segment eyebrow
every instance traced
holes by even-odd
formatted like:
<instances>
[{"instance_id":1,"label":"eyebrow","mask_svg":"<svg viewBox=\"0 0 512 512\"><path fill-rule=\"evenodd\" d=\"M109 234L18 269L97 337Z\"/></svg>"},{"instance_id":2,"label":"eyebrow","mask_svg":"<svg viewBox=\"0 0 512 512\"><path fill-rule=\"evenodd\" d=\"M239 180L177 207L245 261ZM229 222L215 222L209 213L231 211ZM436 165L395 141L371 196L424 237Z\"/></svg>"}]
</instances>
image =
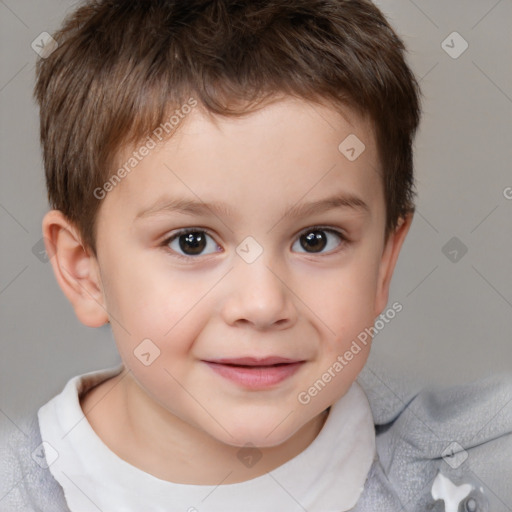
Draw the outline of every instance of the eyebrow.
<instances>
[{"instance_id":1,"label":"eyebrow","mask_svg":"<svg viewBox=\"0 0 512 512\"><path fill-rule=\"evenodd\" d=\"M220 202L211 202L207 203L200 200L193 200L181 198L169 198L157 201L154 205L138 213L135 218L144 218L165 213L179 213L191 215L204 215L209 213L213 213L218 216L233 217L233 211L227 204ZM370 213L370 207L360 198L352 194L342 193L319 200L310 202L293 205L287 208L281 218L305 217L312 214L319 213L338 208L347 208L366 213Z\"/></svg>"}]
</instances>

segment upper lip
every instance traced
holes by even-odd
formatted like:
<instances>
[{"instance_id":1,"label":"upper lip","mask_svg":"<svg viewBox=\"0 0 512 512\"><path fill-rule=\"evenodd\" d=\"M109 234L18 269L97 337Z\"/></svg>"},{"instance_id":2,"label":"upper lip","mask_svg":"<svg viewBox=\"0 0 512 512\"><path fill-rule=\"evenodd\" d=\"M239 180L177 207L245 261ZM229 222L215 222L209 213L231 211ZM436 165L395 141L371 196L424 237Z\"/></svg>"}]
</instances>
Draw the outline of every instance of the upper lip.
<instances>
[{"instance_id":1,"label":"upper lip","mask_svg":"<svg viewBox=\"0 0 512 512\"><path fill-rule=\"evenodd\" d=\"M271 356L262 358L254 357L226 358L205 361L212 363L232 365L245 366L269 366L279 364L289 364L301 362L300 360L287 358L276 356Z\"/></svg>"}]
</instances>

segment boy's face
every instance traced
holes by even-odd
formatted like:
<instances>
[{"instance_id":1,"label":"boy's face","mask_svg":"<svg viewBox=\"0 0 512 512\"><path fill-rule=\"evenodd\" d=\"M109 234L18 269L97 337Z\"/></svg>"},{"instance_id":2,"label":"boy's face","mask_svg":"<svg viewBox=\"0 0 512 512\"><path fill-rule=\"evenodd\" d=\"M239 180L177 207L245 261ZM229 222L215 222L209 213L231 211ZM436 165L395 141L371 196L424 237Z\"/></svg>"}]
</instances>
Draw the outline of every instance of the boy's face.
<instances>
[{"instance_id":1,"label":"boy's face","mask_svg":"<svg viewBox=\"0 0 512 512\"><path fill-rule=\"evenodd\" d=\"M97 237L97 265L100 287L118 348L129 373L126 381L173 423L198 428L225 444L271 446L281 443L345 394L366 362L371 344L358 343L361 350L338 371L332 371L339 355L343 356L364 329L371 326L386 304L389 281L403 237L396 235L384 242L385 206L377 152L371 126L349 110L351 124L331 109L288 98L240 119L218 118L215 124L196 107L169 141L146 156L130 174L105 197L99 211ZM365 150L351 162L337 146L353 133L365 144ZM326 385L314 396L307 392L320 378ZM331 368L331 379L321 378ZM193 233L179 235L185 229Z\"/></svg>"}]
</instances>

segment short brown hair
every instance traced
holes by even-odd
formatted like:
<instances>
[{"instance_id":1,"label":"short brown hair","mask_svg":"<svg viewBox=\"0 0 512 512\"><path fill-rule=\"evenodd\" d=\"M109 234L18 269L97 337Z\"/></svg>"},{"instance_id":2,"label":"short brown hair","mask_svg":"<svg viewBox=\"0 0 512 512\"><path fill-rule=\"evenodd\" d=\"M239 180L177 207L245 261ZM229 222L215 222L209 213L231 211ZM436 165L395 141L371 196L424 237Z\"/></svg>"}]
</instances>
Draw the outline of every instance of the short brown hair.
<instances>
[{"instance_id":1,"label":"short brown hair","mask_svg":"<svg viewBox=\"0 0 512 512\"><path fill-rule=\"evenodd\" d=\"M167 118L170 111L184 104L192 95L206 112L230 116L244 115L282 94L331 105L338 109L347 106L373 121L383 175L383 182L386 204L386 235L396 226L398 219L413 209L414 188L412 143L420 118L420 88L405 60L403 43L375 5L365 0L86 0L67 17L54 37L59 45L51 54L37 63L35 95L40 108L40 130L49 200L52 207L61 210L79 229L83 243L95 251L95 226L100 200L92 193L112 175L117 155L121 149L139 143Z\"/></svg>"}]
</instances>

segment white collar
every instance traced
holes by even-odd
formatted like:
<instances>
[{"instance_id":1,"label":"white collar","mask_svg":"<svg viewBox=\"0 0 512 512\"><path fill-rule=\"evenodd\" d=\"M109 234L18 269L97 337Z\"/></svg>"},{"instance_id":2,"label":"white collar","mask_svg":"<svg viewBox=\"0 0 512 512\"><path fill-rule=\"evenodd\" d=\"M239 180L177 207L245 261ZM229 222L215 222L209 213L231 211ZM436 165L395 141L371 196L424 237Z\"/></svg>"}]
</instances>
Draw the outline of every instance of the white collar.
<instances>
[{"instance_id":1,"label":"white collar","mask_svg":"<svg viewBox=\"0 0 512 512\"><path fill-rule=\"evenodd\" d=\"M354 507L363 490L369 470L376 456L374 421L366 395L358 383L354 382L346 394L332 406L322 429L316 438L304 451L271 472L245 482L215 486L178 484L158 479L121 459L106 446L94 431L83 414L79 401L79 394L120 372L123 366L75 377L69 381L62 392L39 409L38 417L47 460L51 473L63 488L71 512L89 512L99 510L103 512L241 512L267 512L273 510L320 512L344 512Z\"/></svg>"}]
</instances>

